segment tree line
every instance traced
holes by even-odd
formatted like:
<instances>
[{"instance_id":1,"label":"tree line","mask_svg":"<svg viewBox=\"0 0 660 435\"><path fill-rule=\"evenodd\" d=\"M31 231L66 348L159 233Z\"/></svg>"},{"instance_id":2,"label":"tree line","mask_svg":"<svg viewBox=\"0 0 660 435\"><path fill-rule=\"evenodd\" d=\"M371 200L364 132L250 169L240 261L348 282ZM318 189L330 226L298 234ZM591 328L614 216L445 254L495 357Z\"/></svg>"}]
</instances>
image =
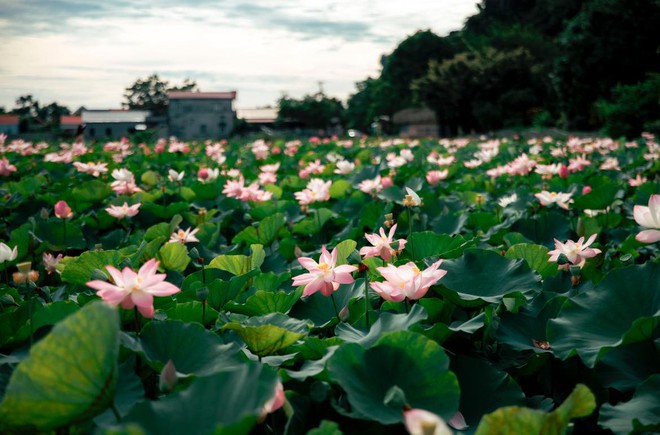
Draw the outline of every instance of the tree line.
<instances>
[{"instance_id":1,"label":"tree line","mask_svg":"<svg viewBox=\"0 0 660 435\"><path fill-rule=\"evenodd\" d=\"M446 133L485 132L504 128L530 126L586 130L603 129L612 136L636 136L643 130L660 132L660 44L657 29L660 18L660 0L482 0L477 14L468 18L463 28L446 36L439 36L428 30L417 32L400 43L390 54L382 56L380 75L356 83L357 90L348 100L346 107L334 101L335 109L347 127L367 131L374 120L391 118L397 111L410 107L429 107ZM288 113L292 105L303 106L308 97L296 101L286 98L280 100L281 113ZM324 96L316 95L315 100L324 101Z\"/></svg>"},{"instance_id":2,"label":"tree line","mask_svg":"<svg viewBox=\"0 0 660 435\"><path fill-rule=\"evenodd\" d=\"M404 40L390 53L382 56L380 75L360 81L346 103L319 92L296 99L285 95L279 99L277 125L327 131L338 126L369 132L374 121L391 119L396 112L409 107L427 107L433 111L444 134L486 132L504 128L531 126L584 130L603 129L612 136L635 136L644 131L660 133L660 40L657 29L660 18L660 0L482 0L475 15L468 18L461 30L440 37L429 30L420 30ZM139 79L125 90L123 107L150 110L155 116L167 114L167 92L198 90L197 82L188 79L176 86L152 73L147 79ZM58 125L60 115L70 114L69 109L56 103L42 105L29 94L16 100L16 107L8 113L21 115L21 131L46 131Z\"/></svg>"}]
</instances>

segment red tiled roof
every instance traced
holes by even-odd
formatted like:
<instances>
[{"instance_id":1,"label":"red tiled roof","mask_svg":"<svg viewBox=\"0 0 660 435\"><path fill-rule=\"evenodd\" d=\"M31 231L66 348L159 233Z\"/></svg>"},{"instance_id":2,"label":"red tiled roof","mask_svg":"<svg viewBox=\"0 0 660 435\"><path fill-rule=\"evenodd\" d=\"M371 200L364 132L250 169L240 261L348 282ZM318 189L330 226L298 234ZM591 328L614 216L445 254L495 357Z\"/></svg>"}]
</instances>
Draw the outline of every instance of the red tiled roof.
<instances>
[{"instance_id":1,"label":"red tiled roof","mask_svg":"<svg viewBox=\"0 0 660 435\"><path fill-rule=\"evenodd\" d=\"M15 115L0 115L0 125L15 125L19 123L19 116Z\"/></svg>"},{"instance_id":2,"label":"red tiled roof","mask_svg":"<svg viewBox=\"0 0 660 435\"><path fill-rule=\"evenodd\" d=\"M178 91L168 93L169 99L236 99L236 91L226 92L198 92Z\"/></svg>"},{"instance_id":3,"label":"red tiled roof","mask_svg":"<svg viewBox=\"0 0 660 435\"><path fill-rule=\"evenodd\" d=\"M82 123L82 117L80 116L71 116L65 115L60 117L60 124L63 125L78 125Z\"/></svg>"}]
</instances>

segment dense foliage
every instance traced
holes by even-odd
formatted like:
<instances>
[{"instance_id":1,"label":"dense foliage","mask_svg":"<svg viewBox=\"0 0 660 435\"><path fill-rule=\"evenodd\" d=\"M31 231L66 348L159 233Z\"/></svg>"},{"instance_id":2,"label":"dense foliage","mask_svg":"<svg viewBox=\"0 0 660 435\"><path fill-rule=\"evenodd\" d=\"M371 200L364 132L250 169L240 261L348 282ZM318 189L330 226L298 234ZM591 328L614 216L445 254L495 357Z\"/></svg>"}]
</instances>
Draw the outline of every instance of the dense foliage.
<instances>
[{"instance_id":1,"label":"dense foliage","mask_svg":"<svg viewBox=\"0 0 660 435\"><path fill-rule=\"evenodd\" d=\"M466 433L624 433L660 430L658 332L660 320L660 147L651 134L631 142L619 142L606 138L470 139L407 141L397 139L280 141L133 144L127 140L100 145L11 142L0 145L0 381L0 432L23 433L27 430L64 433L397 433L426 431Z\"/></svg>"},{"instance_id":2,"label":"dense foliage","mask_svg":"<svg viewBox=\"0 0 660 435\"><path fill-rule=\"evenodd\" d=\"M461 31L440 37L428 31L419 31L400 43L389 56L385 56L380 76L357 83L357 91L348 101L348 122L365 129L379 115L391 116L396 111L412 105L426 105L437 113L439 123L451 132L489 131L505 127L537 125L589 130L604 127L632 138L643 131L639 122L632 121L636 114L633 107L620 99L621 86L634 86L647 80L649 85L634 88L644 92L653 112L647 123L655 129L660 108L659 94L650 88L649 75L660 72L660 62L655 28L660 20L660 4L656 1L580 0L527 0L523 1L485 0L479 5L479 12L469 18ZM612 118L613 110L621 115Z\"/></svg>"}]
</instances>

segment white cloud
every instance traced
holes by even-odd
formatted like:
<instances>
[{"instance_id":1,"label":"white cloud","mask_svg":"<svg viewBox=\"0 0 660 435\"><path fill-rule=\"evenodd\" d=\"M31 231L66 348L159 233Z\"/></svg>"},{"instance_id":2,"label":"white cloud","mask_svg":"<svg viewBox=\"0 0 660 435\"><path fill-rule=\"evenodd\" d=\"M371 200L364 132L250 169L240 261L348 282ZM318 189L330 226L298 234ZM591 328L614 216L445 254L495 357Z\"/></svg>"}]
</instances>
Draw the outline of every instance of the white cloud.
<instances>
[{"instance_id":1,"label":"white cloud","mask_svg":"<svg viewBox=\"0 0 660 435\"><path fill-rule=\"evenodd\" d=\"M66 15L56 29L38 19L29 29L20 31L12 23L17 21L0 19L0 60L0 105L10 109L18 96L29 93L42 102L56 101L75 109L79 105L90 107L119 107L124 87L154 72L173 82L181 82L186 76L195 79L203 90L238 90L238 107L274 104L283 91L295 97L316 91L318 81L323 81L326 93L344 99L354 91L354 82L379 74L379 60L382 54L392 51L398 42L418 29L430 29L441 35L460 28L466 17L476 12L476 2L459 0L411 1L383 0L376 2L328 0L311 3L298 0L279 2L259 0L248 3L216 3L188 8L161 5L150 9L129 5L115 10L100 11L95 7L84 13ZM17 8L14 18L24 12Z\"/></svg>"}]
</instances>

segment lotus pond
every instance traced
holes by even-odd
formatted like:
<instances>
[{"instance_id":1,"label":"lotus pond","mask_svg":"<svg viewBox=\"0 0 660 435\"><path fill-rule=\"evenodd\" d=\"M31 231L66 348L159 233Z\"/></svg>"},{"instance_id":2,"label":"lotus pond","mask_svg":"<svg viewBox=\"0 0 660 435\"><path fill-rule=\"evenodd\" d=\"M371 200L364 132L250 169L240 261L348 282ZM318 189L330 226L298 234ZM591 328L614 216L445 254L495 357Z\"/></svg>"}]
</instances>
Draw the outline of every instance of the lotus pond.
<instances>
[{"instance_id":1,"label":"lotus pond","mask_svg":"<svg viewBox=\"0 0 660 435\"><path fill-rule=\"evenodd\" d=\"M0 431L4 433L195 434L265 434L626 433L660 431L660 251L660 147L651 134L634 141L579 137L342 140L182 142L172 139L155 143L30 143L0 139Z\"/></svg>"}]
</instances>

